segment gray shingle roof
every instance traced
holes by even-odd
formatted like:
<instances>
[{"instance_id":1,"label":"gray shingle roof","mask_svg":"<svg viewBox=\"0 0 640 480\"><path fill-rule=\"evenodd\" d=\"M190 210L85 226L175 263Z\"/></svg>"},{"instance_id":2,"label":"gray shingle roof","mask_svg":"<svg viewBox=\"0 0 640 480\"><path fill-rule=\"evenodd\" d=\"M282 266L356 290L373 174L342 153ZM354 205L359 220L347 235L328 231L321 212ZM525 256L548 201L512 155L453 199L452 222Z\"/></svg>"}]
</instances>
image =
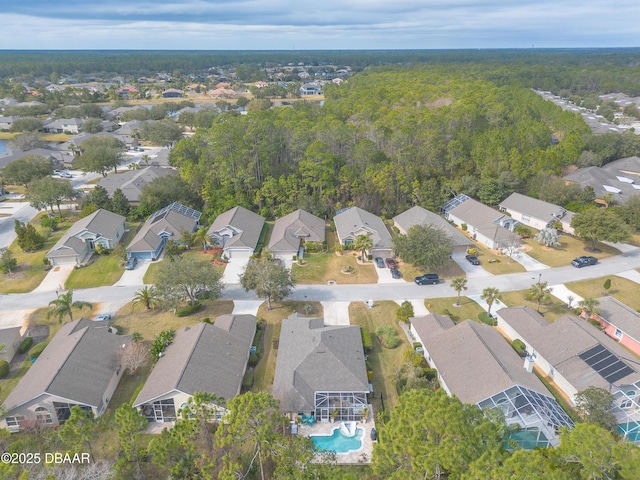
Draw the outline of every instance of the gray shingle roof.
<instances>
[{"instance_id":1,"label":"gray shingle roof","mask_svg":"<svg viewBox=\"0 0 640 480\"><path fill-rule=\"evenodd\" d=\"M341 243L347 238L354 238L365 231L367 231L373 242L373 248L392 248L392 239L388 229L380 217L357 207L351 207L344 210L333 218L335 223L337 233Z\"/></svg>"},{"instance_id":2,"label":"gray shingle roof","mask_svg":"<svg viewBox=\"0 0 640 480\"><path fill-rule=\"evenodd\" d=\"M397 225L405 234L412 226L419 225L429 226L443 230L452 241L454 247L472 245L471 240L453 226L447 221L439 215L419 206L415 206L392 218Z\"/></svg>"},{"instance_id":3,"label":"gray shingle roof","mask_svg":"<svg viewBox=\"0 0 640 480\"><path fill-rule=\"evenodd\" d=\"M210 227L207 233L210 237L217 237L218 233L227 227L231 227L239 233L228 239L225 245L225 249L236 247L246 247L255 250L265 221L263 217L241 206L237 206L219 215Z\"/></svg>"},{"instance_id":4,"label":"gray shingle roof","mask_svg":"<svg viewBox=\"0 0 640 480\"><path fill-rule=\"evenodd\" d=\"M621 159L611 162L602 167L592 166L579 169L563 177L565 180L577 183L583 186L591 186L594 190L596 198L601 198L608 191L603 187L606 185L620 190L620 193L612 193L615 203L624 204L629 197L640 194L640 190L636 189L633 185L640 186L640 157L635 156ZM628 180L622 182L618 177Z\"/></svg>"},{"instance_id":5,"label":"gray shingle roof","mask_svg":"<svg viewBox=\"0 0 640 480\"><path fill-rule=\"evenodd\" d=\"M500 204L500 207L512 212L518 212L543 221L548 222L556 220L562 220L570 224L573 216L573 212L569 212L562 207L554 204L517 193L513 193Z\"/></svg>"},{"instance_id":6,"label":"gray shingle roof","mask_svg":"<svg viewBox=\"0 0 640 480\"><path fill-rule=\"evenodd\" d=\"M360 331L358 326L325 326L322 318L306 318L294 314L282 321L273 391L273 395L280 400L282 411L309 411L315 408L314 401L314 392L321 391L368 392L368 382Z\"/></svg>"},{"instance_id":7,"label":"gray shingle roof","mask_svg":"<svg viewBox=\"0 0 640 480\"><path fill-rule=\"evenodd\" d=\"M165 351L163 356L158 361L147 381L134 402L134 406L142 405L173 391L179 391L192 395L196 392L211 392L228 400L239 394L248 359L249 351L256 331L256 317L252 315L223 315L218 317L213 325L204 323L182 329L176 333L174 341Z\"/></svg>"},{"instance_id":8,"label":"gray shingle roof","mask_svg":"<svg viewBox=\"0 0 640 480\"><path fill-rule=\"evenodd\" d=\"M273 252L286 251L297 251L300 244L300 238L304 238L305 241L322 242L325 240L325 221L303 210L299 209L283 217L276 220L273 228L268 246L268 249Z\"/></svg>"},{"instance_id":9,"label":"gray shingle roof","mask_svg":"<svg viewBox=\"0 0 640 480\"><path fill-rule=\"evenodd\" d=\"M548 391L536 376L526 371L523 365L523 361L498 331L487 325L468 320L455 325L447 316L430 315L412 318L411 322L429 353L448 388L464 403L474 404L515 385L523 386L549 396Z\"/></svg>"},{"instance_id":10,"label":"gray shingle roof","mask_svg":"<svg viewBox=\"0 0 640 480\"><path fill-rule=\"evenodd\" d=\"M119 187L130 202L138 202L144 186L150 184L153 180L167 176L176 176L178 171L168 168L161 168L153 166L149 166L138 170L131 170L115 174L110 174L99 181L99 185L105 188L111 196Z\"/></svg>"},{"instance_id":11,"label":"gray shingle roof","mask_svg":"<svg viewBox=\"0 0 640 480\"><path fill-rule=\"evenodd\" d=\"M119 367L118 352L130 342L130 336L122 336L110 334L102 323L85 319L81 319L63 325L59 331L4 402L4 406L9 410L44 394L57 395L77 403L98 408L114 374Z\"/></svg>"},{"instance_id":12,"label":"gray shingle roof","mask_svg":"<svg viewBox=\"0 0 640 480\"><path fill-rule=\"evenodd\" d=\"M476 228L478 232L497 243L507 241L516 241L521 240L519 236L500 225L499 220L506 215L498 211L473 199L469 198L449 211L449 214L458 218L465 223Z\"/></svg>"},{"instance_id":13,"label":"gray shingle roof","mask_svg":"<svg viewBox=\"0 0 640 480\"><path fill-rule=\"evenodd\" d=\"M640 314L631 308L615 299L614 297L608 296L606 297L598 298L600 311L598 316L610 323L640 343Z\"/></svg>"}]
</instances>

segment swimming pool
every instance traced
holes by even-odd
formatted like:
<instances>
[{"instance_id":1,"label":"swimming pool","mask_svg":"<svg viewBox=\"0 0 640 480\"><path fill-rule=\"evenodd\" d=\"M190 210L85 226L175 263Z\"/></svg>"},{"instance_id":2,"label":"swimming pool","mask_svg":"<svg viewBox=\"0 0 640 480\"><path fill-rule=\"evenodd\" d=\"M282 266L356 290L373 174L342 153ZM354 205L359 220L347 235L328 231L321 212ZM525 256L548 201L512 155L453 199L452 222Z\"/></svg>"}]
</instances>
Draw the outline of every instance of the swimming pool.
<instances>
[{"instance_id":1,"label":"swimming pool","mask_svg":"<svg viewBox=\"0 0 640 480\"><path fill-rule=\"evenodd\" d=\"M321 450L332 451L338 453L347 453L351 451L356 451L362 448L364 432L363 428L357 428L355 436L349 437L344 436L338 427L333 430L332 435L312 435L310 436L315 446Z\"/></svg>"}]
</instances>

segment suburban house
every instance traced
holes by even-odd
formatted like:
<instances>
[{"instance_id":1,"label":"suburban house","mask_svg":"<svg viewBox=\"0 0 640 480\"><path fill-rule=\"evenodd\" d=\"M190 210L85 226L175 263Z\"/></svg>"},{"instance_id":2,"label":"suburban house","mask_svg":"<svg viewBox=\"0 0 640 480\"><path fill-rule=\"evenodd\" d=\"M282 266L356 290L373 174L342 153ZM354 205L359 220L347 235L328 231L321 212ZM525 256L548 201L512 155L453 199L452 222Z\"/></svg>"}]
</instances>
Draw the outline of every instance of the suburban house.
<instances>
[{"instance_id":1,"label":"suburban house","mask_svg":"<svg viewBox=\"0 0 640 480\"><path fill-rule=\"evenodd\" d=\"M513 193L499 204L500 212L508 212L513 219L523 224L539 230L546 228L552 227L555 222L559 222L562 226L558 229L569 234L574 234L574 229L570 226L574 213L567 210L560 206L524 195L517 193Z\"/></svg>"},{"instance_id":2,"label":"suburban house","mask_svg":"<svg viewBox=\"0 0 640 480\"><path fill-rule=\"evenodd\" d=\"M384 257L392 256L392 249L393 247L391 234L380 217L354 206L339 210L334 218L336 230L340 244L346 247L352 246L359 235L368 235L372 241L372 246L369 250L368 254L375 257L377 256Z\"/></svg>"},{"instance_id":3,"label":"suburban house","mask_svg":"<svg viewBox=\"0 0 640 480\"><path fill-rule=\"evenodd\" d=\"M144 187L158 178L169 176L176 176L179 172L170 168L162 168L155 166L148 166L138 170L130 170L115 174L111 174L106 177L101 178L98 184L107 190L110 196L120 187L125 197L134 205L139 203L140 196Z\"/></svg>"},{"instance_id":4,"label":"suburban house","mask_svg":"<svg viewBox=\"0 0 640 480\"><path fill-rule=\"evenodd\" d=\"M577 183L584 187L589 186L593 188L596 199L596 203L607 204L604 198L608 193L614 204L624 204L630 197L640 193L640 157L634 156L613 161L601 167L593 166L580 168L562 178L567 182Z\"/></svg>"},{"instance_id":5,"label":"suburban house","mask_svg":"<svg viewBox=\"0 0 640 480\"><path fill-rule=\"evenodd\" d=\"M171 88L167 89L162 92L162 97L165 98L177 98L182 97L184 93L182 90Z\"/></svg>"},{"instance_id":6,"label":"suburban house","mask_svg":"<svg viewBox=\"0 0 640 480\"><path fill-rule=\"evenodd\" d=\"M81 128L83 120L79 118L73 118L71 119L60 119L54 120L43 125L42 130L46 133L57 134L59 133L76 134L80 133Z\"/></svg>"},{"instance_id":7,"label":"suburban house","mask_svg":"<svg viewBox=\"0 0 640 480\"><path fill-rule=\"evenodd\" d=\"M237 206L217 216L207 233L212 243L223 249L223 254L226 258L243 257L250 257L254 252L257 246L265 221L263 217L241 206Z\"/></svg>"},{"instance_id":8,"label":"suburban house","mask_svg":"<svg viewBox=\"0 0 640 480\"><path fill-rule=\"evenodd\" d=\"M144 386L133 403L134 407L139 408L150 422L164 422L175 421L181 408L185 407L189 399L197 392L213 393L227 401L240 393L242 383L256 330L256 317L252 315L223 315L217 317L214 324L200 323L177 331L172 344L168 346L159 359ZM220 406L219 414L224 415L224 407Z\"/></svg>"},{"instance_id":9,"label":"suburban house","mask_svg":"<svg viewBox=\"0 0 640 480\"><path fill-rule=\"evenodd\" d=\"M331 418L341 420L359 420L368 407L367 396L369 387L360 330L359 326L325 326L323 318L306 318L295 313L282 321L273 389L273 396L280 400L280 408L283 413L312 416L318 421L327 421Z\"/></svg>"},{"instance_id":10,"label":"suburban house","mask_svg":"<svg viewBox=\"0 0 640 480\"><path fill-rule=\"evenodd\" d=\"M320 83L318 82L309 82L311 83L307 83L303 84L300 88L300 91L301 95L322 95L322 87Z\"/></svg>"},{"instance_id":11,"label":"suburban house","mask_svg":"<svg viewBox=\"0 0 640 480\"><path fill-rule=\"evenodd\" d=\"M442 210L443 216L458 226L464 229L463 225L466 225L467 232L476 240L490 249L504 249L521 244L521 237L512 231L519 223L514 219L501 212L470 198L466 195L460 194L446 204Z\"/></svg>"},{"instance_id":12,"label":"suburban house","mask_svg":"<svg viewBox=\"0 0 640 480\"><path fill-rule=\"evenodd\" d=\"M419 206L415 206L394 217L393 216L394 225L400 233L406 235L410 228L417 225L427 226L444 231L451 240L454 252L465 252L468 248L473 246L473 242L465 235L439 215L424 208Z\"/></svg>"},{"instance_id":13,"label":"suburban house","mask_svg":"<svg viewBox=\"0 0 640 480\"><path fill-rule=\"evenodd\" d=\"M467 320L456 325L448 316L430 314L425 316L410 318L410 330L422 346L424 355L430 366L436 369L440 385L448 394L457 396L463 403L476 405L482 409L500 408L508 425L517 424L523 429L511 438L522 447L528 449L559 445L558 430L561 426L574 427L573 423L544 385L532 372L525 369L522 359L496 329L487 325Z\"/></svg>"},{"instance_id":14,"label":"suburban house","mask_svg":"<svg viewBox=\"0 0 640 480\"><path fill-rule=\"evenodd\" d=\"M166 242L171 239L179 242L183 231L192 233L198 228L201 212L195 210L175 202L152 214L146 221L132 240L126 250L128 258L136 257L141 260L145 259L158 260Z\"/></svg>"},{"instance_id":15,"label":"suburban house","mask_svg":"<svg viewBox=\"0 0 640 480\"><path fill-rule=\"evenodd\" d=\"M16 151L9 154L0 155L0 169L5 167L9 164L26 156L34 156L41 157L51 162L52 166L57 167L61 166L65 164L70 164L75 158L71 152L52 150L41 148L37 148L26 151Z\"/></svg>"},{"instance_id":16,"label":"suburban house","mask_svg":"<svg viewBox=\"0 0 640 480\"><path fill-rule=\"evenodd\" d=\"M640 355L640 314L636 311L611 296L607 296L598 299L600 312L596 314L592 314L592 317L599 321L605 333L624 346L638 355Z\"/></svg>"},{"instance_id":17,"label":"suburban house","mask_svg":"<svg viewBox=\"0 0 640 480\"><path fill-rule=\"evenodd\" d=\"M93 253L98 244L108 250L115 248L125 233L125 217L100 208L91 214L75 222L46 255L51 265L68 264L72 263L78 265L85 263Z\"/></svg>"},{"instance_id":18,"label":"suburban house","mask_svg":"<svg viewBox=\"0 0 640 480\"><path fill-rule=\"evenodd\" d=\"M0 346L4 346L0 350L0 360L4 360L10 363L18 350L23 338L22 335L23 327L19 326L11 327L0 329ZM26 330L25 326L24 330Z\"/></svg>"},{"instance_id":19,"label":"suburban house","mask_svg":"<svg viewBox=\"0 0 640 480\"><path fill-rule=\"evenodd\" d=\"M130 336L119 336L108 332L107 325L82 318L73 322L64 323L61 328L4 402L5 416L0 422L0 428L7 428L12 432L38 425L56 425L64 423L70 415L71 407L76 406L98 417L105 411L121 377L120 352L130 344Z\"/></svg>"},{"instance_id":20,"label":"suburban house","mask_svg":"<svg viewBox=\"0 0 640 480\"><path fill-rule=\"evenodd\" d=\"M0 130L5 131L6 129L6 131L10 130L13 123L21 117L13 116L0 116Z\"/></svg>"},{"instance_id":21,"label":"suburban house","mask_svg":"<svg viewBox=\"0 0 640 480\"><path fill-rule=\"evenodd\" d=\"M304 246L305 242L317 242L321 243L325 241L325 224L324 220L303 210L299 209L275 221L268 247L269 251L277 258L285 259L283 258L291 259L295 256L302 258L304 251Z\"/></svg>"},{"instance_id":22,"label":"suburban house","mask_svg":"<svg viewBox=\"0 0 640 480\"><path fill-rule=\"evenodd\" d=\"M569 401L575 404L575 395L590 386L598 387L608 391L614 396L614 412L618 422L618 431L629 440L640 443L640 362L628 351L612 339L584 320L570 315L565 315L550 323L536 311L528 307L501 308L497 313L498 327L506 337L512 341L517 338L525 343L528 355L526 361L559 389Z\"/></svg>"}]
</instances>

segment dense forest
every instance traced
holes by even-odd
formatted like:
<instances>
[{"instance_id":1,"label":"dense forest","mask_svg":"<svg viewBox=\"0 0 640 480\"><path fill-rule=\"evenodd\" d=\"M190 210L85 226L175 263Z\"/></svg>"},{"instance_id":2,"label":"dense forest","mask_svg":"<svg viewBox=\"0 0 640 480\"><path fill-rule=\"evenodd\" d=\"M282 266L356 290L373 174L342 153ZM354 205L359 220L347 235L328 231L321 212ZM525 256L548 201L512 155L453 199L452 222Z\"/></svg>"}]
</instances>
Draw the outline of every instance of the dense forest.
<instances>
[{"instance_id":1,"label":"dense forest","mask_svg":"<svg viewBox=\"0 0 640 480\"><path fill-rule=\"evenodd\" d=\"M433 63L419 66L387 66L367 69L340 86L326 85L324 107L297 101L291 108L274 108L242 116L227 114L216 117L210 129L199 129L195 135L179 142L171 153L171 160L183 177L207 201L209 218L238 204L257 210L269 217L277 217L296 208L305 208L318 215L330 215L335 209L354 204L383 216L392 216L415 203L436 211L455 194L466 193L488 204L496 204L515 190L534 195L566 167L577 163L586 150L600 163L640 153L640 142L634 134L594 137L581 117L562 110L521 85L519 74L512 75L504 67L504 79L499 73L502 67L480 64Z\"/></svg>"}]
</instances>

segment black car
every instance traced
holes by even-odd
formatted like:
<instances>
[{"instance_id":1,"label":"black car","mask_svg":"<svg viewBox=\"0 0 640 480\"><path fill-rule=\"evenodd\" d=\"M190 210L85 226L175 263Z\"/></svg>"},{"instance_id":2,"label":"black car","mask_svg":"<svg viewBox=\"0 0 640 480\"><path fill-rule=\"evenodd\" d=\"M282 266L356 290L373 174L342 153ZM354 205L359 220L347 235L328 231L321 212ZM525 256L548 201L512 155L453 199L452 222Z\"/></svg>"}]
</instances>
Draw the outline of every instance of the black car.
<instances>
[{"instance_id":1,"label":"black car","mask_svg":"<svg viewBox=\"0 0 640 480\"><path fill-rule=\"evenodd\" d=\"M581 268L585 266L595 265L598 261L599 260L595 257L591 256L582 256L575 258L571 263L574 267Z\"/></svg>"},{"instance_id":2,"label":"black car","mask_svg":"<svg viewBox=\"0 0 640 480\"><path fill-rule=\"evenodd\" d=\"M375 257L375 262L377 267L380 268L385 268L385 264L384 260L380 257Z\"/></svg>"},{"instance_id":3,"label":"black car","mask_svg":"<svg viewBox=\"0 0 640 480\"><path fill-rule=\"evenodd\" d=\"M439 282L439 278L437 274L434 274L430 273L428 274L424 274L415 278L415 283L419 285L436 284L440 283Z\"/></svg>"},{"instance_id":4,"label":"black car","mask_svg":"<svg viewBox=\"0 0 640 480\"><path fill-rule=\"evenodd\" d=\"M138 261L137 257L131 257L126 261L125 265L125 269L128 270L133 270L137 264L139 262Z\"/></svg>"},{"instance_id":5,"label":"black car","mask_svg":"<svg viewBox=\"0 0 640 480\"><path fill-rule=\"evenodd\" d=\"M466 255L465 257L467 261L471 263L473 265L480 265L480 261L476 256L472 255Z\"/></svg>"},{"instance_id":6,"label":"black car","mask_svg":"<svg viewBox=\"0 0 640 480\"><path fill-rule=\"evenodd\" d=\"M397 268L393 268L389 270L392 276L392 278L396 279L400 279L401 277L401 275L398 269Z\"/></svg>"}]
</instances>

